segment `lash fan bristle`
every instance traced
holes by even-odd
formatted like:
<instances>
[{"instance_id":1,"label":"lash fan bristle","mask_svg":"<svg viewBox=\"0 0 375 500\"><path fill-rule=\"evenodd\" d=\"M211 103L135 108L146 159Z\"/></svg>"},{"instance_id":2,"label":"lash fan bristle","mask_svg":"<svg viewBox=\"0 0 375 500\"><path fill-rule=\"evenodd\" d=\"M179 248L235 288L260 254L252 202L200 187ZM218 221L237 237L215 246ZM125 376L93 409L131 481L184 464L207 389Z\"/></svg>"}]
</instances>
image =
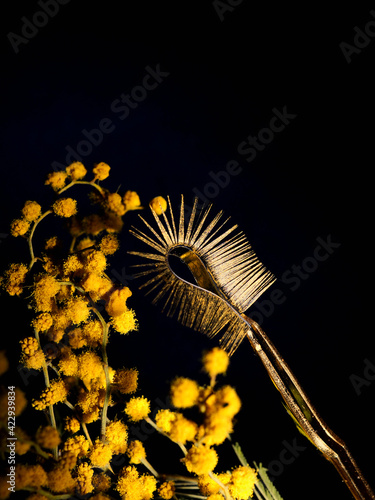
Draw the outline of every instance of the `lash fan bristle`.
<instances>
[{"instance_id":1,"label":"lash fan bristle","mask_svg":"<svg viewBox=\"0 0 375 500\"><path fill-rule=\"evenodd\" d=\"M152 248L154 252L128 252L134 255L146 259L146 263L135 265L142 269L134 277L142 277L146 280L139 288L147 288L147 293L155 292L154 303L164 300L163 309L170 315L175 315L182 324L212 337L222 333L220 341L222 347L231 355L246 335L251 345L262 362L270 378L280 393L297 426L334 466L356 500L375 500L375 496L344 442L322 420L290 369L261 327L244 313L275 280L274 275L261 264L243 233L234 225L224 230L229 218L219 225L223 213L219 212L211 221L207 222L211 205L198 214L198 201L195 197L190 216L186 224L184 199L181 195L180 217L176 226L171 203L168 197L169 217L163 211L161 219L151 208L159 233L144 219L140 217L151 235L133 227L130 232L144 243ZM170 266L169 259L172 255L178 257L190 270L195 280L196 286L176 275Z\"/></svg>"},{"instance_id":2,"label":"lash fan bristle","mask_svg":"<svg viewBox=\"0 0 375 500\"><path fill-rule=\"evenodd\" d=\"M136 277L147 277L147 281L140 286L148 289L147 293L158 291L153 300L154 304L164 298L163 309L170 315L177 314L177 319L184 325L211 336L215 335L226 328L221 341L222 347L232 354L246 334L247 328L240 316L273 282L275 278L258 260L242 232L234 233L237 229L237 225L224 229L230 218L221 222L223 211L219 212L208 222L211 204L198 214L198 199L194 200L192 211L185 227L185 206L183 195L181 199L179 222L176 224L171 202L168 196L169 218L164 211L161 216L152 211L159 232L140 216L151 235L135 228L131 229L132 234L159 253L137 252L129 252L148 260L148 264L139 264L138 267L147 266L147 270L137 273ZM179 252L191 252L201 260L213 282L210 293L193 284L181 279L175 275L169 265L168 257Z\"/></svg>"}]
</instances>

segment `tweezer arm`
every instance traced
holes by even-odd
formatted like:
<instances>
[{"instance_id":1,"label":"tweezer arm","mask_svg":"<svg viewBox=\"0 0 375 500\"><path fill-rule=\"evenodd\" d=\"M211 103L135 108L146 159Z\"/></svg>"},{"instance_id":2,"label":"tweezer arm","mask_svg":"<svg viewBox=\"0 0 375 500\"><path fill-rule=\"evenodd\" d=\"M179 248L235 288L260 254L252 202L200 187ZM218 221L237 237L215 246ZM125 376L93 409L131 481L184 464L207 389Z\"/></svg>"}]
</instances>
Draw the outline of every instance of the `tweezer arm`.
<instances>
[{"instance_id":1,"label":"tweezer arm","mask_svg":"<svg viewBox=\"0 0 375 500\"><path fill-rule=\"evenodd\" d=\"M284 360L260 326L252 319L242 314L243 319L249 324L248 338L252 347L261 360L275 386L279 391L290 413L303 432L308 438L336 468L349 489L356 500L374 500L375 496L349 451L344 441L334 434L321 418L313 406L297 380Z\"/></svg>"}]
</instances>

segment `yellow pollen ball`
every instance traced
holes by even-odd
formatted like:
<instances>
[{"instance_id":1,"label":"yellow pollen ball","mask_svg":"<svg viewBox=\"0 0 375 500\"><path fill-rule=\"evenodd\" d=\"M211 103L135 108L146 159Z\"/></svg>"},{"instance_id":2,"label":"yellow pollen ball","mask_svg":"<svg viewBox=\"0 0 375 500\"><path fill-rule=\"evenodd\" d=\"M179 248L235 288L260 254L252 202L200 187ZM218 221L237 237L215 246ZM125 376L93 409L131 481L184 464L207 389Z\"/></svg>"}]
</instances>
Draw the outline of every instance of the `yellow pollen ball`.
<instances>
[{"instance_id":1,"label":"yellow pollen ball","mask_svg":"<svg viewBox=\"0 0 375 500\"><path fill-rule=\"evenodd\" d=\"M66 168L66 173L70 176L72 180L79 180L86 176L87 171L83 164L81 162L77 161L72 163L67 167Z\"/></svg>"},{"instance_id":2,"label":"yellow pollen ball","mask_svg":"<svg viewBox=\"0 0 375 500\"><path fill-rule=\"evenodd\" d=\"M222 349L216 347L211 350L205 353L202 358L204 370L207 372L210 377L214 377L219 374L225 373L228 367L229 363L229 357L227 353Z\"/></svg>"},{"instance_id":3,"label":"yellow pollen ball","mask_svg":"<svg viewBox=\"0 0 375 500\"><path fill-rule=\"evenodd\" d=\"M61 198L56 201L52 206L52 208L55 214L61 217L68 218L76 214L77 212L77 201L71 198Z\"/></svg>"},{"instance_id":4,"label":"yellow pollen ball","mask_svg":"<svg viewBox=\"0 0 375 500\"><path fill-rule=\"evenodd\" d=\"M80 429L80 422L74 417L66 417L65 421L65 425L64 429L68 432L73 434L79 431Z\"/></svg>"},{"instance_id":5,"label":"yellow pollen ball","mask_svg":"<svg viewBox=\"0 0 375 500\"><path fill-rule=\"evenodd\" d=\"M29 201L26 201L24 206L22 210L22 213L25 219L30 222L37 220L41 213L41 207L37 202L28 200Z\"/></svg>"},{"instance_id":6,"label":"yellow pollen ball","mask_svg":"<svg viewBox=\"0 0 375 500\"><path fill-rule=\"evenodd\" d=\"M26 234L30 227L30 223L28 220L24 219L16 219L12 221L11 226L11 235L15 237L20 236L22 236Z\"/></svg>"},{"instance_id":7,"label":"yellow pollen ball","mask_svg":"<svg viewBox=\"0 0 375 500\"><path fill-rule=\"evenodd\" d=\"M125 214L125 207L122 202L122 196L117 193L109 193L107 196L106 200L108 209L113 212L119 216L121 216Z\"/></svg>"},{"instance_id":8,"label":"yellow pollen ball","mask_svg":"<svg viewBox=\"0 0 375 500\"><path fill-rule=\"evenodd\" d=\"M22 285L26 277L28 270L27 266L24 264L12 263L9 268L4 274L4 278L1 283L1 286L12 296L21 294L23 290Z\"/></svg>"},{"instance_id":9,"label":"yellow pollen ball","mask_svg":"<svg viewBox=\"0 0 375 500\"><path fill-rule=\"evenodd\" d=\"M198 427L196 423L186 418L180 413L175 413L175 419L171 423L171 427L169 433L169 437L174 441L179 443L184 444L188 441L193 441L198 431Z\"/></svg>"},{"instance_id":10,"label":"yellow pollen ball","mask_svg":"<svg viewBox=\"0 0 375 500\"><path fill-rule=\"evenodd\" d=\"M112 455L112 451L109 445L102 443L98 438L94 444L90 452L89 456L91 463L94 467L103 467L111 461Z\"/></svg>"},{"instance_id":11,"label":"yellow pollen ball","mask_svg":"<svg viewBox=\"0 0 375 500\"><path fill-rule=\"evenodd\" d=\"M199 388L197 383L193 380L183 377L177 377L171 384L170 392L172 404L176 407L181 408L187 408L195 405L198 399L199 393Z\"/></svg>"},{"instance_id":12,"label":"yellow pollen ball","mask_svg":"<svg viewBox=\"0 0 375 500\"><path fill-rule=\"evenodd\" d=\"M170 500L173 496L175 492L175 485L173 481L166 481L161 484L158 489L158 493L162 499L166 500Z\"/></svg>"},{"instance_id":13,"label":"yellow pollen ball","mask_svg":"<svg viewBox=\"0 0 375 500\"><path fill-rule=\"evenodd\" d=\"M142 462L142 459L146 458L146 452L144 447L141 441L137 440L133 440L129 445L126 452L129 457L129 462L131 463L138 464Z\"/></svg>"},{"instance_id":14,"label":"yellow pollen ball","mask_svg":"<svg viewBox=\"0 0 375 500\"><path fill-rule=\"evenodd\" d=\"M150 201L150 206L153 211L158 215L160 215L166 211L167 209L167 202L163 197L159 196L157 196Z\"/></svg>"},{"instance_id":15,"label":"yellow pollen ball","mask_svg":"<svg viewBox=\"0 0 375 500\"><path fill-rule=\"evenodd\" d=\"M142 396L140 397L134 397L129 400L126 406L124 411L128 416L130 420L136 422L144 419L149 416L150 410L150 404L149 400Z\"/></svg>"},{"instance_id":16,"label":"yellow pollen ball","mask_svg":"<svg viewBox=\"0 0 375 500\"><path fill-rule=\"evenodd\" d=\"M127 287L122 288L114 290L111 294L105 308L108 314L115 317L121 315L127 311L128 307L126 306L126 302L127 298L131 296L132 294L131 290Z\"/></svg>"},{"instance_id":17,"label":"yellow pollen ball","mask_svg":"<svg viewBox=\"0 0 375 500\"><path fill-rule=\"evenodd\" d=\"M77 473L77 483L78 487L77 489L79 494L83 496L88 494L92 492L94 488L92 484L92 479L94 472L88 463L84 462L78 466Z\"/></svg>"},{"instance_id":18,"label":"yellow pollen ball","mask_svg":"<svg viewBox=\"0 0 375 500\"><path fill-rule=\"evenodd\" d=\"M131 394L137 390L138 382L138 377L139 373L137 369L134 368L130 369L123 368L125 369L120 369L116 371L114 379L114 384L117 389L123 394Z\"/></svg>"},{"instance_id":19,"label":"yellow pollen ball","mask_svg":"<svg viewBox=\"0 0 375 500\"><path fill-rule=\"evenodd\" d=\"M43 332L48 330L52 326L53 322L53 320L51 314L47 312L43 312L45 313L40 313L37 317L32 320L32 325L37 332Z\"/></svg>"},{"instance_id":20,"label":"yellow pollen ball","mask_svg":"<svg viewBox=\"0 0 375 500\"><path fill-rule=\"evenodd\" d=\"M65 184L67 176L66 172L58 171L48 174L47 179L45 182L45 185L50 185L56 192L65 186Z\"/></svg>"},{"instance_id":21,"label":"yellow pollen ball","mask_svg":"<svg viewBox=\"0 0 375 500\"><path fill-rule=\"evenodd\" d=\"M115 253L118 250L119 246L119 242L117 237L113 234L109 234L105 236L101 239L100 246L100 250L106 255L111 255Z\"/></svg>"},{"instance_id":22,"label":"yellow pollen ball","mask_svg":"<svg viewBox=\"0 0 375 500\"><path fill-rule=\"evenodd\" d=\"M257 474L256 470L250 467L246 466L240 466L233 470L231 475L231 479L228 485L229 490L234 499L239 500L246 500L253 495L253 489L255 484L257 480Z\"/></svg>"},{"instance_id":23,"label":"yellow pollen ball","mask_svg":"<svg viewBox=\"0 0 375 500\"><path fill-rule=\"evenodd\" d=\"M100 162L93 168L93 172L95 176L95 180L100 180L100 181L105 179L109 176L110 166L104 162Z\"/></svg>"},{"instance_id":24,"label":"yellow pollen ball","mask_svg":"<svg viewBox=\"0 0 375 500\"><path fill-rule=\"evenodd\" d=\"M128 445L127 443L128 439L128 429L124 422L120 420L114 420L108 424L106 428L106 432L105 436L111 449L113 454L121 454L125 453Z\"/></svg>"},{"instance_id":25,"label":"yellow pollen ball","mask_svg":"<svg viewBox=\"0 0 375 500\"><path fill-rule=\"evenodd\" d=\"M122 334L125 334L131 331L137 330L138 326L134 311L132 309L128 309L123 314L111 318L111 324L116 331Z\"/></svg>"},{"instance_id":26,"label":"yellow pollen ball","mask_svg":"<svg viewBox=\"0 0 375 500\"><path fill-rule=\"evenodd\" d=\"M188 471L199 475L203 474L207 474L213 470L217 464L218 460L218 456L215 450L204 445L198 446L193 445L189 450L187 454L183 460Z\"/></svg>"},{"instance_id":27,"label":"yellow pollen ball","mask_svg":"<svg viewBox=\"0 0 375 500\"><path fill-rule=\"evenodd\" d=\"M65 309L67 317L75 324L77 325L87 320L90 314L90 311L88 303L86 298L80 297L74 298L67 301Z\"/></svg>"},{"instance_id":28,"label":"yellow pollen ball","mask_svg":"<svg viewBox=\"0 0 375 500\"><path fill-rule=\"evenodd\" d=\"M171 430L172 426L172 424L176 418L177 413L171 411L167 409L162 409L157 412L155 419L156 425L164 432L168 434Z\"/></svg>"},{"instance_id":29,"label":"yellow pollen ball","mask_svg":"<svg viewBox=\"0 0 375 500\"><path fill-rule=\"evenodd\" d=\"M127 191L126 191L123 197L123 201L126 211L132 210L136 210L141 208L141 202L138 194L134 191L129 190Z\"/></svg>"},{"instance_id":30,"label":"yellow pollen ball","mask_svg":"<svg viewBox=\"0 0 375 500\"><path fill-rule=\"evenodd\" d=\"M105 269L107 265L107 261L105 256L103 252L99 250L91 250L86 256L85 263L84 267L87 272L93 272L98 274L102 273Z\"/></svg>"}]
</instances>

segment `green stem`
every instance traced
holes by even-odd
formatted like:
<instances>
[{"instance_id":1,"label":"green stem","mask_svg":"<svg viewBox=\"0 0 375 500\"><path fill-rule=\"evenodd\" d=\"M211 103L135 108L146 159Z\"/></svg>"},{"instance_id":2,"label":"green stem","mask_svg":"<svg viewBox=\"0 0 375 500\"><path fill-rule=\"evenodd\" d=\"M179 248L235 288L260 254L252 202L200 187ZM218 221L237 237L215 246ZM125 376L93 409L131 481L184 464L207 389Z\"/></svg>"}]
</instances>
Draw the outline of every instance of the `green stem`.
<instances>
[{"instance_id":1,"label":"green stem","mask_svg":"<svg viewBox=\"0 0 375 500\"><path fill-rule=\"evenodd\" d=\"M46 387L48 388L50 387L50 383L47 364L44 356L43 359L43 364L42 366L45 383ZM56 422L53 405L49 405L48 407L51 425L53 428L57 430ZM39 349L41 349L41 346L39 334L34 328L34 334L36 339L38 343ZM58 447L56 446L53 450L53 454L55 459L57 460L58 456Z\"/></svg>"},{"instance_id":2,"label":"green stem","mask_svg":"<svg viewBox=\"0 0 375 500\"><path fill-rule=\"evenodd\" d=\"M103 330L102 351L102 358L105 375L106 385L106 389L104 402L102 411L101 422L101 439L104 443L105 437L107 421L107 414L110 395L111 389L111 384L109 376L109 369L107 352L108 334L108 325L105 321L103 317L97 309L93 307L94 312L100 321L102 325Z\"/></svg>"},{"instance_id":3,"label":"green stem","mask_svg":"<svg viewBox=\"0 0 375 500\"><path fill-rule=\"evenodd\" d=\"M71 182L63 188L58 191L58 193L59 195L73 186L77 184L80 184L89 185L92 187L93 187L99 191L101 195L104 195L104 190L99 185L94 182L96 181L73 181Z\"/></svg>"},{"instance_id":4,"label":"green stem","mask_svg":"<svg viewBox=\"0 0 375 500\"><path fill-rule=\"evenodd\" d=\"M93 444L87 428L86 423L82 422L81 421L81 426L86 437L90 444L91 449L92 448Z\"/></svg>"},{"instance_id":5,"label":"green stem","mask_svg":"<svg viewBox=\"0 0 375 500\"><path fill-rule=\"evenodd\" d=\"M30 270L36 261L37 259L34 254L34 251L32 241L33 236L36 228L39 223L44 218L49 214L52 213L52 210L48 210L38 218L34 223L31 230L27 240L29 248L31 260L30 259L29 270Z\"/></svg>"}]
</instances>

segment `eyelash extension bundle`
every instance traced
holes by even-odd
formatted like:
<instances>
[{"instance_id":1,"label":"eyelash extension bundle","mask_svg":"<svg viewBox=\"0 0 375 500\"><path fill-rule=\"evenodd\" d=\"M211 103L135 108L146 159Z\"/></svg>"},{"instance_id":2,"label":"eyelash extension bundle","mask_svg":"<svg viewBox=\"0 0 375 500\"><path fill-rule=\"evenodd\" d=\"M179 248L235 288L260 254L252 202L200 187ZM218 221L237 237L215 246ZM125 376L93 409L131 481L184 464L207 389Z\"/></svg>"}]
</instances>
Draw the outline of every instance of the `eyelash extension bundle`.
<instances>
[{"instance_id":1,"label":"eyelash extension bundle","mask_svg":"<svg viewBox=\"0 0 375 500\"><path fill-rule=\"evenodd\" d=\"M185 219L184 200L181 196L179 220L175 220L171 204L168 197L169 217L163 212L162 217L151 209L156 223L156 229L140 216L146 227L145 232L133 227L130 232L154 251L150 252L128 252L147 261L136 266L141 270L135 275L146 280L139 288L146 288L148 293L154 293L153 303L161 302L163 310L170 316L176 316L178 321L184 325L212 337L221 334L220 345L231 355L246 336L252 347L261 360L271 379L283 398L286 408L302 432L337 469L355 499L360 500L374 500L375 496L343 441L331 431L318 414L283 358L258 324L244 313L276 279L259 261L243 233L234 225L228 226L229 217L222 222L223 212L220 212L209 221L211 205L199 212L196 197L190 216ZM195 284L179 276L171 267L171 258L177 258L189 268Z\"/></svg>"}]
</instances>

